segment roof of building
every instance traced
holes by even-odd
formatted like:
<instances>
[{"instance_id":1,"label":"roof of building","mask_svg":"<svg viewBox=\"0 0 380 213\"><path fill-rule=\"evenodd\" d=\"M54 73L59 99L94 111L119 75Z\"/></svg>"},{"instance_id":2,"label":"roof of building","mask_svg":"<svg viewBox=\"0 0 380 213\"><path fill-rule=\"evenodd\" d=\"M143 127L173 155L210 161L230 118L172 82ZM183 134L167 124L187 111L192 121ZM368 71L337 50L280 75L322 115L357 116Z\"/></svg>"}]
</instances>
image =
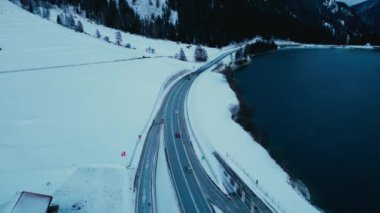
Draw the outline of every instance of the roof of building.
<instances>
[{"instance_id":1,"label":"roof of building","mask_svg":"<svg viewBox=\"0 0 380 213\"><path fill-rule=\"evenodd\" d=\"M11 212L14 213L45 213L47 210L52 200L52 196L23 191L18 199Z\"/></svg>"}]
</instances>

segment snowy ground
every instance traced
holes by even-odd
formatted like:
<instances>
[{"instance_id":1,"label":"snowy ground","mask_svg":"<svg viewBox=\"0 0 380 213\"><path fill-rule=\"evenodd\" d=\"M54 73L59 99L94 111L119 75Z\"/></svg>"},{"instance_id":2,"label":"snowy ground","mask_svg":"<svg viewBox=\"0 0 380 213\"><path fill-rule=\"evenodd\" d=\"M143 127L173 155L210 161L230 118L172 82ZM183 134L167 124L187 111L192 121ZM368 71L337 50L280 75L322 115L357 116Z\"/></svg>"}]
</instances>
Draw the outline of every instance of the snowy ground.
<instances>
[{"instance_id":1,"label":"snowy ground","mask_svg":"<svg viewBox=\"0 0 380 213\"><path fill-rule=\"evenodd\" d=\"M130 197L132 188L128 188L129 182L127 171L124 166L106 165L93 165L89 166L84 166L77 168L74 172L53 194L53 203L59 203L61 213L70 212L126 212L130 211L130 203L126 202L131 199Z\"/></svg>"},{"instance_id":2,"label":"snowy ground","mask_svg":"<svg viewBox=\"0 0 380 213\"><path fill-rule=\"evenodd\" d=\"M109 200L103 198L111 193L116 193L125 198L125 203L109 203L115 208L121 208L133 212L133 196L129 191L132 184L134 170L123 169L129 160L138 138L148 121L162 84L171 76L185 70L190 70L202 64L181 62L167 57L113 62L116 60L140 57L146 54L145 49L149 46L156 48L156 55L167 54L173 55L182 47L192 56L191 50L186 48L184 44L178 44L162 40L155 40L128 34L123 34L136 48L135 50L119 47L88 35L77 33L27 12L8 1L0 1L0 88L0 205L11 199L16 193L23 190L53 195L58 198L52 201L61 204L68 211L76 202L87 201L82 210L90 212L94 209L104 209ZM114 30L94 25L84 20L82 24L90 30L99 29L110 34L110 39L114 34ZM65 196L65 193L77 193L76 189L83 193L77 197ZM122 158L119 154L125 149L128 157ZM108 190L103 192L96 187L87 187L91 184ZM217 50L209 49L211 55L217 53ZM94 196L98 202L93 202ZM85 188L81 190L78 186Z\"/></svg>"},{"instance_id":3,"label":"snowy ground","mask_svg":"<svg viewBox=\"0 0 380 213\"><path fill-rule=\"evenodd\" d=\"M242 127L231 119L231 113L230 109L239 104L234 92L230 88L224 76L221 74L210 72L206 72L199 77L195 82L189 94L188 106L190 121L199 140L203 143L202 147L208 159L212 159L212 152L217 151L252 189L267 202L280 211L293 212L317 212L317 209L308 203L300 194L295 191L289 183L289 177L275 162L269 155L266 150L253 140L248 133L244 131ZM255 184L255 180L259 181L258 187ZM218 175L223 176L220 172Z\"/></svg>"}]
</instances>

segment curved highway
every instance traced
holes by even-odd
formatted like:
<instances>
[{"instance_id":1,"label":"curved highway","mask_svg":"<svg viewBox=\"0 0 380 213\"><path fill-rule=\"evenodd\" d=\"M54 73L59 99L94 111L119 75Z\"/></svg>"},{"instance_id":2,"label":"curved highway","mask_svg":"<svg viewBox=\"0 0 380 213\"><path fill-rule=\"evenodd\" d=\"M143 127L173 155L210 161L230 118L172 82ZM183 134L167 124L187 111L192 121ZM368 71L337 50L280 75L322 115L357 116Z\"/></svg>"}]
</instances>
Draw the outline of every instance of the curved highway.
<instances>
[{"instance_id":1,"label":"curved highway","mask_svg":"<svg viewBox=\"0 0 380 213\"><path fill-rule=\"evenodd\" d=\"M157 114L151 127L148 132L143 149L135 179L136 199L136 204L135 208L136 212L157 212L156 196L166 196L164 195L156 195L155 190L156 178L157 157L160 144L160 131L163 131L164 139L165 153L172 184L175 191L178 206L181 212L215 212L213 205L225 212L253 212L253 210L251 204L246 204L243 199L236 194L227 197L214 183L204 170L197 157L192 145L187 129L185 118L185 100L191 85L198 75L224 58L232 53L232 51L223 54L205 65L193 73L182 78L176 82L167 94L160 109ZM264 205L260 205L264 207L260 209L255 208L254 212L272 212Z\"/></svg>"}]
</instances>

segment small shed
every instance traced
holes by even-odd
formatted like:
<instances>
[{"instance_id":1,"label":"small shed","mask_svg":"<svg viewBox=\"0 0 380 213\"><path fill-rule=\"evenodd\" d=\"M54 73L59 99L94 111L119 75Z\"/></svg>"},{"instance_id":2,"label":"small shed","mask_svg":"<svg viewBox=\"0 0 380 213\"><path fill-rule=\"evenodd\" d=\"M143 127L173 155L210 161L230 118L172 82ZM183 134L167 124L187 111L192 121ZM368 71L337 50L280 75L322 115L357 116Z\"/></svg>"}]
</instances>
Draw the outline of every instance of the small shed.
<instances>
[{"instance_id":1,"label":"small shed","mask_svg":"<svg viewBox=\"0 0 380 213\"><path fill-rule=\"evenodd\" d=\"M19 197L12 210L10 211L13 213L46 213L51 202L53 197L48 195L39 194L30 192L23 191Z\"/></svg>"}]
</instances>

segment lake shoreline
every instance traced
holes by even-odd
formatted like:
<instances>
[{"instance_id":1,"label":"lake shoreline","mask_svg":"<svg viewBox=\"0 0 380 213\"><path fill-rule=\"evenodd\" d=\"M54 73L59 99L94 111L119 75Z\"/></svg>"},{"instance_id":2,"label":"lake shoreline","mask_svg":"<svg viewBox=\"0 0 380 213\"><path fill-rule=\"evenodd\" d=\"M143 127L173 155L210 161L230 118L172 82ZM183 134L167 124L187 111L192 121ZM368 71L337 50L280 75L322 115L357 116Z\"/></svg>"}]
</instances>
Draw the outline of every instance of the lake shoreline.
<instances>
[{"instance_id":1,"label":"lake shoreline","mask_svg":"<svg viewBox=\"0 0 380 213\"><path fill-rule=\"evenodd\" d=\"M258 128L252 118L254 117L255 112L246 102L243 97L239 87L234 79L234 73L239 72L242 68L247 66L253 63L254 58L284 50L289 50L287 49L278 49L276 50L271 50L249 56L248 62L241 65L234 65L229 72L227 67L226 69L227 71L222 72L225 74L228 84L230 88L235 94L238 100L239 104L238 110L232 114L233 120L241 126L245 131L249 133L253 139L255 141L261 145L269 154L272 159L288 174L289 178L289 182L292 186L294 190L298 192L312 205L318 209L321 210L313 201L312 196L307 186L297 177L284 165L280 162L278 156L270 150L268 146L268 142L265 138L265 136L262 131Z\"/></svg>"},{"instance_id":2,"label":"lake shoreline","mask_svg":"<svg viewBox=\"0 0 380 213\"><path fill-rule=\"evenodd\" d=\"M379 186L376 182L378 163L371 163L380 156L376 150L377 143L380 111L378 111L379 102L376 96L379 90L378 80L380 76L378 59L379 51L375 49L317 48L299 48L295 49L283 49L273 54L265 53L252 57L252 64L226 73L227 80L238 101L231 117L256 141L266 149L271 157L288 175L289 183L297 183L296 179L301 179L310 189L311 198L310 203L319 206L326 211L345 212L350 209L358 209L363 208L371 211L375 209L374 200L376 191L373 186ZM351 198L350 193L362 194L366 193L366 205L356 206ZM363 171L364 176L353 171ZM371 146L361 146L366 142ZM350 200L349 205L343 203Z\"/></svg>"}]
</instances>

